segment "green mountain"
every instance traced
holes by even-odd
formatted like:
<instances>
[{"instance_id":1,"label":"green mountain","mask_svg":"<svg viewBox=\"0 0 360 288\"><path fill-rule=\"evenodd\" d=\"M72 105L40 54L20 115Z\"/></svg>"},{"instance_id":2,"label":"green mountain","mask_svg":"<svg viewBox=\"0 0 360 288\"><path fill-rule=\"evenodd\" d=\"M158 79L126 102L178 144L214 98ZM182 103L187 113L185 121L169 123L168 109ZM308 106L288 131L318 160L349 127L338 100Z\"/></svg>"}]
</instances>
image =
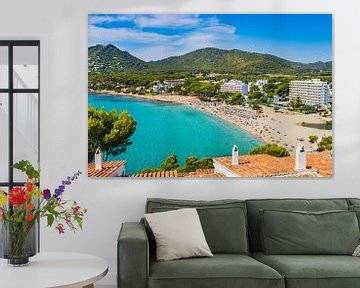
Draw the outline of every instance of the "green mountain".
<instances>
[{"instance_id":1,"label":"green mountain","mask_svg":"<svg viewBox=\"0 0 360 288\"><path fill-rule=\"evenodd\" d=\"M270 54L253 53L235 49L231 50L226 50L214 48L207 48L196 50L180 56L175 56L156 61L145 62L133 56L126 51L122 51L112 45L103 46L97 45L89 48L89 72L99 71L116 72L122 71L143 72L204 72L227 73L260 74L287 74L306 73L315 74L324 71L332 71L332 62L317 62L308 64L290 61Z\"/></svg>"},{"instance_id":2,"label":"green mountain","mask_svg":"<svg viewBox=\"0 0 360 288\"><path fill-rule=\"evenodd\" d=\"M126 51L122 51L115 46L111 44L105 46L103 45L99 45L93 46L88 48L88 68L89 72L115 72L127 70L141 69L146 62L137 58Z\"/></svg>"}]
</instances>

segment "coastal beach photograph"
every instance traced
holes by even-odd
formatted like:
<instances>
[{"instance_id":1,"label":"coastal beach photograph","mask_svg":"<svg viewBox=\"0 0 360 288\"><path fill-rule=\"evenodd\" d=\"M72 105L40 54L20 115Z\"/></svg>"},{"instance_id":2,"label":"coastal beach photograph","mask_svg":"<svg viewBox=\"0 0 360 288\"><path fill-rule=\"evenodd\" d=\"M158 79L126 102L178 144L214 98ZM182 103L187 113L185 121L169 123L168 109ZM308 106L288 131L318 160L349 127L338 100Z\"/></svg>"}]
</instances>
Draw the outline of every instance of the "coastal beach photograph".
<instances>
[{"instance_id":1,"label":"coastal beach photograph","mask_svg":"<svg viewBox=\"0 0 360 288\"><path fill-rule=\"evenodd\" d=\"M332 77L332 14L89 14L88 19L88 177L151 178L218 178L237 177L241 178L270 177L322 178L333 176L333 146L332 123L334 91Z\"/></svg>"}]
</instances>

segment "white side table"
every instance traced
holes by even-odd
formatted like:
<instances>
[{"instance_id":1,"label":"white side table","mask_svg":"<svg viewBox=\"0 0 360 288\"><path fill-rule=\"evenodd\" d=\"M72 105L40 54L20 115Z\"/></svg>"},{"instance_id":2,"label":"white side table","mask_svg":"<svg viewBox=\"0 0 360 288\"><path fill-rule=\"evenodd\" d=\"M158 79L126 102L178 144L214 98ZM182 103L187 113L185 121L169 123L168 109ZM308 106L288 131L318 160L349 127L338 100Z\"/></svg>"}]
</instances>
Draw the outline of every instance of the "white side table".
<instances>
[{"instance_id":1,"label":"white side table","mask_svg":"<svg viewBox=\"0 0 360 288\"><path fill-rule=\"evenodd\" d=\"M104 277L108 271L108 264L104 259L91 255L76 253L40 253L30 259L29 266L17 267L7 267L7 260L0 259L0 287L4 288L82 288L80 287L93 288L94 283Z\"/></svg>"}]
</instances>

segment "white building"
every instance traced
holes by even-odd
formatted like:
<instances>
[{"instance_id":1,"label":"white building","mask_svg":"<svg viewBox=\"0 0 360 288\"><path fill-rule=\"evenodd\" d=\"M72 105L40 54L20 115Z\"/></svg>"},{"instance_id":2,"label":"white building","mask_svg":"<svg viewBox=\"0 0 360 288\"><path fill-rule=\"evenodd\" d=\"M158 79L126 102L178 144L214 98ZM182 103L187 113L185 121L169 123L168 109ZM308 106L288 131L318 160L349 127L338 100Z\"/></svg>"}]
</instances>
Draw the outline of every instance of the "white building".
<instances>
[{"instance_id":1,"label":"white building","mask_svg":"<svg viewBox=\"0 0 360 288\"><path fill-rule=\"evenodd\" d=\"M172 88L178 85L183 85L185 84L185 80L183 79L177 79L173 80L166 80L164 81L164 85L168 87L168 88Z\"/></svg>"},{"instance_id":2,"label":"white building","mask_svg":"<svg viewBox=\"0 0 360 288\"><path fill-rule=\"evenodd\" d=\"M268 80L266 79L262 79L264 80L258 80L255 82L255 86L256 84L262 92L263 89L263 86L266 84L268 84Z\"/></svg>"},{"instance_id":3,"label":"white building","mask_svg":"<svg viewBox=\"0 0 360 288\"><path fill-rule=\"evenodd\" d=\"M168 88L168 86L161 84L155 84L157 85L153 85L152 89L154 93L160 94L159 93L167 92Z\"/></svg>"},{"instance_id":4,"label":"white building","mask_svg":"<svg viewBox=\"0 0 360 288\"><path fill-rule=\"evenodd\" d=\"M184 79L178 79L174 80L167 80L163 82L165 83L159 83L153 86L152 89L154 93L161 93L168 92L169 88L172 88L178 85L184 85L185 81Z\"/></svg>"},{"instance_id":5,"label":"white building","mask_svg":"<svg viewBox=\"0 0 360 288\"><path fill-rule=\"evenodd\" d=\"M299 97L304 104L310 106L324 106L329 104L330 91L327 83L322 81L319 79L312 79L310 80L301 81L299 80L291 81L290 84L289 94L289 98L292 99Z\"/></svg>"},{"instance_id":6,"label":"white building","mask_svg":"<svg viewBox=\"0 0 360 288\"><path fill-rule=\"evenodd\" d=\"M235 93L236 92L240 92L243 94L248 94L248 84L242 82L242 81L233 79L221 85L220 90L220 92L231 92Z\"/></svg>"}]
</instances>

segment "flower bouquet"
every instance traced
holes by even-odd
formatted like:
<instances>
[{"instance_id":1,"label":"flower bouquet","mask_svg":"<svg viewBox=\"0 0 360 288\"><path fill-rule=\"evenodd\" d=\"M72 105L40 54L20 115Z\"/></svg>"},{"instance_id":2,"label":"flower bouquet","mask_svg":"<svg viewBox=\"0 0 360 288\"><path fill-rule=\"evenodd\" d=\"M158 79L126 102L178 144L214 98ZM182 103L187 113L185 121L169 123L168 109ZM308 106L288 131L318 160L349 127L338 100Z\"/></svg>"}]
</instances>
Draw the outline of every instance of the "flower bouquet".
<instances>
[{"instance_id":1,"label":"flower bouquet","mask_svg":"<svg viewBox=\"0 0 360 288\"><path fill-rule=\"evenodd\" d=\"M26 265L30 257L35 255L37 250L36 243L36 224L40 218L45 218L48 227L54 227L60 235L65 232L66 227L71 231L82 229L83 219L86 209L81 209L79 205L74 201L69 202L63 199L63 194L67 186L69 185L80 176L81 172L79 171L72 176L63 181L53 192L48 189L41 190L38 185L40 176L40 170L33 167L29 161L24 160L14 164L13 167L27 174L28 179L23 187L12 187L7 195L0 187L0 224L1 228L0 249L0 257L8 259L8 263L15 266Z\"/></svg>"}]
</instances>

